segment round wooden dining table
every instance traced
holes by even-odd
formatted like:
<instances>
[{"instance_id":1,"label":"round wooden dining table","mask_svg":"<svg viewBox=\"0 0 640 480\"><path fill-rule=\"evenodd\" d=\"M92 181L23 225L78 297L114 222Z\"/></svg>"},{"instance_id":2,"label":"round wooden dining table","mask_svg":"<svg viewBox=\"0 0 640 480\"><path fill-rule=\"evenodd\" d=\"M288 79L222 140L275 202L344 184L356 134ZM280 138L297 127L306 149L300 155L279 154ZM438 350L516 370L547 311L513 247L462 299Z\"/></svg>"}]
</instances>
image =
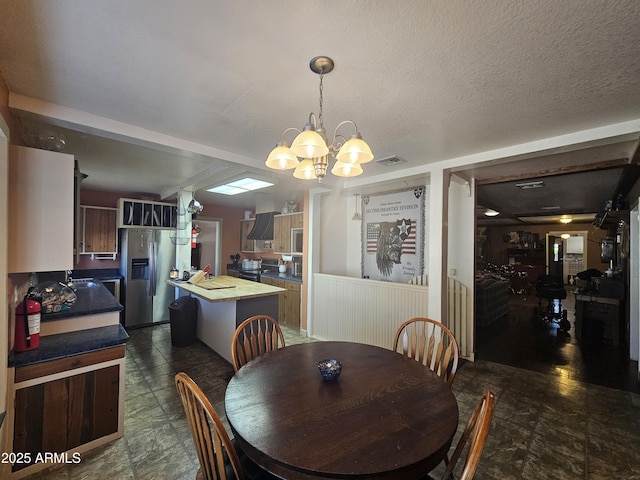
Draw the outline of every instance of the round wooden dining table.
<instances>
[{"instance_id":1,"label":"round wooden dining table","mask_svg":"<svg viewBox=\"0 0 640 480\"><path fill-rule=\"evenodd\" d=\"M332 341L293 345L258 356L238 370L229 382L225 395L226 415L237 442L248 456L267 471L286 479L348 478L367 479L416 479L424 476L441 462L450 446L458 424L458 407L453 393L440 377L419 362L387 349L364 344ZM344 364L340 377L333 382L321 379L317 366L318 361L329 358L338 359Z\"/></svg>"}]
</instances>

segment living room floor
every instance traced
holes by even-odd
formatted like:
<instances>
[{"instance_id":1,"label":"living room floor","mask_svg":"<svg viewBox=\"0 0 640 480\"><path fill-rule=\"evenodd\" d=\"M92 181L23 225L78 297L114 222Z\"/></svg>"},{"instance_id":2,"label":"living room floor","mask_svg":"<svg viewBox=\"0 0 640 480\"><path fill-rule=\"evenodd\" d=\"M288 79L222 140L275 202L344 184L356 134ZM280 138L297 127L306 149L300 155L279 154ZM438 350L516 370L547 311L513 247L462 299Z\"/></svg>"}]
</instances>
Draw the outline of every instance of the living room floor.
<instances>
[{"instance_id":1,"label":"living room floor","mask_svg":"<svg viewBox=\"0 0 640 480\"><path fill-rule=\"evenodd\" d=\"M629 360L626 352L627 346L615 347L605 341L580 341L576 339L574 328L575 310L575 297L572 287L566 286L567 298L562 301L562 307L567 310L567 316L572 328L567 332L562 332L556 324L547 324L534 321L534 310L538 303L538 299L532 291L519 295L513 293L509 295L509 313L486 328L477 328L476 337L477 358L485 360L552 375L558 375L572 379L636 393L640 393L640 382L638 382L638 363Z\"/></svg>"},{"instance_id":2,"label":"living room floor","mask_svg":"<svg viewBox=\"0 0 640 480\"><path fill-rule=\"evenodd\" d=\"M581 479L640 478L640 395L617 389L599 386L568 375L554 374L550 369L541 372L479 359L474 362L462 362L452 387L459 406L460 417L458 433L454 439L455 445L474 406L487 388L495 393L497 400L490 434L475 476L476 480L493 479ZM175 373L185 371L199 384L230 431L224 415L224 395L227 383L233 372L231 365L199 341L184 349L171 346L169 324L131 330L126 349L125 433L123 438L84 454L81 463L60 466L32 475L29 479L73 480L102 478L144 480L178 480L195 478L198 464L189 428L173 380ZM311 340L284 326L286 345ZM443 470L441 465L431 474L437 479Z\"/></svg>"}]
</instances>

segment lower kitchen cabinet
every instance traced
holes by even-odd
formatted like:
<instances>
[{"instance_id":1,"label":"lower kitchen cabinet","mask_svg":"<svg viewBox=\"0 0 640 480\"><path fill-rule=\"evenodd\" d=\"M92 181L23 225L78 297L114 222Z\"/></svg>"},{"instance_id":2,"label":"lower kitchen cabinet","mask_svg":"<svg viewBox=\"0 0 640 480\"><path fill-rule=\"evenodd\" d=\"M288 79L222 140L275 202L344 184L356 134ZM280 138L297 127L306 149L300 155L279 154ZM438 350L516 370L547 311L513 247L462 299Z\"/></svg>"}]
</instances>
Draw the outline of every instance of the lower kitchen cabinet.
<instances>
[{"instance_id":1,"label":"lower kitchen cabinet","mask_svg":"<svg viewBox=\"0 0 640 480\"><path fill-rule=\"evenodd\" d=\"M285 282L285 287L287 290L285 293L285 323L290 326L300 328L300 317L301 295L300 291L301 289L301 284L297 282Z\"/></svg>"},{"instance_id":2,"label":"lower kitchen cabinet","mask_svg":"<svg viewBox=\"0 0 640 480\"><path fill-rule=\"evenodd\" d=\"M15 368L14 392L13 439L12 451L24 455L23 461L13 465L11 478L22 478L22 474L29 475L45 466L41 458L45 453L62 455L66 452L67 461L73 461L74 455L122 436L123 432L124 386L124 367L125 347L120 345L107 349Z\"/></svg>"},{"instance_id":3,"label":"lower kitchen cabinet","mask_svg":"<svg viewBox=\"0 0 640 480\"><path fill-rule=\"evenodd\" d=\"M289 326L299 328L300 324L300 313L301 299L300 295L301 285L299 282L286 281L286 280L262 276L260 282L286 289L286 291L279 296L278 322L287 324Z\"/></svg>"}]
</instances>

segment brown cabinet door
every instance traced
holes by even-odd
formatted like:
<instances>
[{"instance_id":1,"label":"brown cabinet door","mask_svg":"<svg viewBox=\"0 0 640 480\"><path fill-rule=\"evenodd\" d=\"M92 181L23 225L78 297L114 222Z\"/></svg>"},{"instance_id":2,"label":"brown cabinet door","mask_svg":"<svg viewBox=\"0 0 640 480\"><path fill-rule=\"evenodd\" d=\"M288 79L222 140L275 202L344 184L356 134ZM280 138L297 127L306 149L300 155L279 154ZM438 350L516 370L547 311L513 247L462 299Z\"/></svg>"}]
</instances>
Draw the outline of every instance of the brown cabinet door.
<instances>
[{"instance_id":1,"label":"brown cabinet door","mask_svg":"<svg viewBox=\"0 0 640 480\"><path fill-rule=\"evenodd\" d=\"M32 462L36 460L38 454L44 452L54 452L61 453L101 437L117 432L118 428L119 382L120 369L119 364L81 374L72 376L17 390L15 397L15 417L13 451L18 452L30 453ZM25 467L28 464L15 464L13 472Z\"/></svg>"},{"instance_id":2,"label":"brown cabinet door","mask_svg":"<svg viewBox=\"0 0 640 480\"><path fill-rule=\"evenodd\" d=\"M274 238L273 249L274 253L290 253L290 238L291 216L289 215L274 216Z\"/></svg>"},{"instance_id":3,"label":"brown cabinet door","mask_svg":"<svg viewBox=\"0 0 640 480\"><path fill-rule=\"evenodd\" d=\"M301 301L300 284L296 282L285 282L285 287L287 290L285 294L285 310L284 314L285 322L288 326L295 327L300 327L300 307Z\"/></svg>"},{"instance_id":4,"label":"brown cabinet door","mask_svg":"<svg viewBox=\"0 0 640 480\"><path fill-rule=\"evenodd\" d=\"M303 219L303 213L298 213L291 216L291 228L303 228L304 224Z\"/></svg>"},{"instance_id":5,"label":"brown cabinet door","mask_svg":"<svg viewBox=\"0 0 640 480\"><path fill-rule=\"evenodd\" d=\"M84 222L84 252L108 253L117 251L116 239L117 235L117 209L102 209L85 207Z\"/></svg>"}]
</instances>

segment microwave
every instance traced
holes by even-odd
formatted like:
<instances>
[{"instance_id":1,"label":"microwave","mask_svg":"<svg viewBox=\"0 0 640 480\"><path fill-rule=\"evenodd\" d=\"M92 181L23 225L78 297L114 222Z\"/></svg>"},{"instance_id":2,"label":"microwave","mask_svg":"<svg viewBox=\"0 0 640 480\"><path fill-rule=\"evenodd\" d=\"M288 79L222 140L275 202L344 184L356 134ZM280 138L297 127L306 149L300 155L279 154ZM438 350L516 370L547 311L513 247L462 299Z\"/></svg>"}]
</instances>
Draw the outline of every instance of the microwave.
<instances>
[{"instance_id":1,"label":"microwave","mask_svg":"<svg viewBox=\"0 0 640 480\"><path fill-rule=\"evenodd\" d=\"M303 254L303 228L291 228L291 254Z\"/></svg>"}]
</instances>

